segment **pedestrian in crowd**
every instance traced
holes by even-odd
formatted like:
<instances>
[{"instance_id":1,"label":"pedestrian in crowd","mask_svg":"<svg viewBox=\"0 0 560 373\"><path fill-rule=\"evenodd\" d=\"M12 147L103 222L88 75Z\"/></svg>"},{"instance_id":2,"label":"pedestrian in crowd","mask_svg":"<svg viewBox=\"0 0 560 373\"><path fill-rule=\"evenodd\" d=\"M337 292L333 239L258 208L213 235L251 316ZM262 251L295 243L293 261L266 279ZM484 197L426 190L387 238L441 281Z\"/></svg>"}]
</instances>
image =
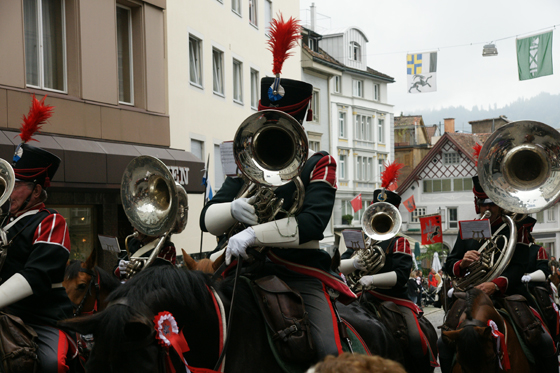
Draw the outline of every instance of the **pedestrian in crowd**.
<instances>
[{"instance_id":1,"label":"pedestrian in crowd","mask_svg":"<svg viewBox=\"0 0 560 373\"><path fill-rule=\"evenodd\" d=\"M437 280L437 286L435 287L439 287L439 286L441 283L443 276L443 271L441 268L435 276Z\"/></svg>"},{"instance_id":2,"label":"pedestrian in crowd","mask_svg":"<svg viewBox=\"0 0 560 373\"><path fill-rule=\"evenodd\" d=\"M556 260L555 256L551 256L551 258L548 263L548 264L551 269L553 273L555 272L560 275L560 269L559 271L560 263Z\"/></svg>"},{"instance_id":3,"label":"pedestrian in crowd","mask_svg":"<svg viewBox=\"0 0 560 373\"><path fill-rule=\"evenodd\" d=\"M410 299L413 303L417 304L418 292L418 287L416 277L416 270L413 269L410 274L410 276L407 282L408 294L408 295Z\"/></svg>"},{"instance_id":4,"label":"pedestrian in crowd","mask_svg":"<svg viewBox=\"0 0 560 373\"><path fill-rule=\"evenodd\" d=\"M393 373L404 373L406 372L402 365L395 361L383 358L379 356L371 356L360 354L352 354L345 352L337 357L333 356L328 356L322 361L309 370L308 373Z\"/></svg>"},{"instance_id":5,"label":"pedestrian in crowd","mask_svg":"<svg viewBox=\"0 0 560 373\"><path fill-rule=\"evenodd\" d=\"M423 279L423 274L421 270L418 270L416 273L417 289L417 295L418 293L417 300L417 304L421 309L422 307L422 289L423 283L422 285Z\"/></svg>"},{"instance_id":6,"label":"pedestrian in crowd","mask_svg":"<svg viewBox=\"0 0 560 373\"><path fill-rule=\"evenodd\" d=\"M436 273L434 269L432 268L428 276L428 288L430 293L435 293L438 285L438 281L436 277Z\"/></svg>"}]
</instances>

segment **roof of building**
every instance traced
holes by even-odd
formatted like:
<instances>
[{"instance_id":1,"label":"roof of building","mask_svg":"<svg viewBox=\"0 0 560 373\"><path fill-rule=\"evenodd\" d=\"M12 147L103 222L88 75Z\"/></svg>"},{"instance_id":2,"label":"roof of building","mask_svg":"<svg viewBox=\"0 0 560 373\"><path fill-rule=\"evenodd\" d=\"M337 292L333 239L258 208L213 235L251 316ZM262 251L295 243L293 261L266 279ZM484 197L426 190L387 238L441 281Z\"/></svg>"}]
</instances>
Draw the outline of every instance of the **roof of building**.
<instances>
[{"instance_id":1,"label":"roof of building","mask_svg":"<svg viewBox=\"0 0 560 373\"><path fill-rule=\"evenodd\" d=\"M430 126L425 126L427 134L430 139L434 136L438 128L437 129L437 125L434 125Z\"/></svg>"},{"instance_id":2,"label":"roof of building","mask_svg":"<svg viewBox=\"0 0 560 373\"><path fill-rule=\"evenodd\" d=\"M405 192L418 177L420 173L428 164L435 154L439 153L441 149L447 142L451 142L469 159L474 163L476 161L472 154L474 145L477 144L483 145L488 138L492 134L488 133L469 134L465 133L452 133L446 132L431 149L422 160L413 170L404 182L400 185L396 191L396 193L401 194Z\"/></svg>"},{"instance_id":3,"label":"roof of building","mask_svg":"<svg viewBox=\"0 0 560 373\"><path fill-rule=\"evenodd\" d=\"M313 57L327 62L331 64L338 65L340 69L343 69L345 66L339 62L322 49L320 48L319 47L319 52L312 51L307 45L303 44L303 49L307 52Z\"/></svg>"},{"instance_id":4,"label":"roof of building","mask_svg":"<svg viewBox=\"0 0 560 373\"><path fill-rule=\"evenodd\" d=\"M361 33L367 43L369 41L365 33L358 27L353 27L341 28L333 29L322 32L323 37L332 37L346 33L349 29L354 29Z\"/></svg>"},{"instance_id":5,"label":"roof of building","mask_svg":"<svg viewBox=\"0 0 560 373\"><path fill-rule=\"evenodd\" d=\"M499 117L493 118L492 118L477 120L470 121L467 123L471 124L483 122L495 120L502 120L506 122L506 123L510 123L511 121L504 115L500 115Z\"/></svg>"},{"instance_id":6,"label":"roof of building","mask_svg":"<svg viewBox=\"0 0 560 373\"><path fill-rule=\"evenodd\" d=\"M402 115L397 117L396 115L394 118L394 125L395 127L400 126L423 125L424 125L423 119L421 115L417 115L405 116Z\"/></svg>"}]
</instances>

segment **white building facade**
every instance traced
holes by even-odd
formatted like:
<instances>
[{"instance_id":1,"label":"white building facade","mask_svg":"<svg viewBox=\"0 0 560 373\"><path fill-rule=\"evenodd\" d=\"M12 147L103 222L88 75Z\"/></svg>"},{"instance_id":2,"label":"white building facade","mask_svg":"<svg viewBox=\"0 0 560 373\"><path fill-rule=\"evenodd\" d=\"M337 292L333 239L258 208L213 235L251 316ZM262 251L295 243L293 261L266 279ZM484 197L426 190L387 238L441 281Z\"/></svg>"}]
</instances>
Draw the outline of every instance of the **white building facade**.
<instances>
[{"instance_id":1,"label":"white building facade","mask_svg":"<svg viewBox=\"0 0 560 373\"><path fill-rule=\"evenodd\" d=\"M256 112L260 95L260 78L272 75L272 54L267 49L267 32L272 16L281 12L285 19L299 16L299 0L215 0L196 2L168 0L166 16L169 89L168 93L171 142L172 147L190 151L205 162L210 154L208 176L215 193L224 181L220 157L219 146L222 142L232 140L239 125L250 115ZM201 238L199 219L203 204L204 196L200 194L189 194L189 220L184 233L172 237L178 250L182 247L188 253L199 252ZM282 77L301 80L301 48L293 48L294 55L285 61L282 71ZM213 250L217 244L214 236L204 233L202 252Z\"/></svg>"}]
</instances>

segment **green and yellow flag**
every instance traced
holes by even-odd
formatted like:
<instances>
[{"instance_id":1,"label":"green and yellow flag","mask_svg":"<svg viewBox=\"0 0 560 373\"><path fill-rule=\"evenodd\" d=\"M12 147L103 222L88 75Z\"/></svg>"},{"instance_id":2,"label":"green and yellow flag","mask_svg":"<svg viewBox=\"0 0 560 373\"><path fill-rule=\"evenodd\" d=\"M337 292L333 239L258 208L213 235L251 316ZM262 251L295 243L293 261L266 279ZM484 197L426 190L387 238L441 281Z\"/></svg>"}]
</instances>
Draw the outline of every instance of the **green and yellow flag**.
<instances>
[{"instance_id":1,"label":"green and yellow flag","mask_svg":"<svg viewBox=\"0 0 560 373\"><path fill-rule=\"evenodd\" d=\"M526 80L554 74L553 73L552 56L552 38L553 32L551 31L545 33L528 37L521 39L517 39L517 53L519 80Z\"/></svg>"}]
</instances>

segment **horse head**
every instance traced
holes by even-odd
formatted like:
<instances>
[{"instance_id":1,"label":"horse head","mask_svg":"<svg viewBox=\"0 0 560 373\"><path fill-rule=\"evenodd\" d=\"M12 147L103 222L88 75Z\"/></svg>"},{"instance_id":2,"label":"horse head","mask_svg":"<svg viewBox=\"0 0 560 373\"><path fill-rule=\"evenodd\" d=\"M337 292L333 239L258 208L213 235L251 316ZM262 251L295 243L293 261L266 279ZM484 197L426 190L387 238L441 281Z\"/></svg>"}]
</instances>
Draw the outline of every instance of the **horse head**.
<instances>
[{"instance_id":1,"label":"horse head","mask_svg":"<svg viewBox=\"0 0 560 373\"><path fill-rule=\"evenodd\" d=\"M492 328L489 321L493 321L502 334L505 330L505 325L499 315L496 311L490 298L480 290L472 287L467 293L467 307L456 330L452 331L443 331L443 338L445 342L456 347L456 358L464 373L488 373L501 371L499 367L499 361L496 347L496 343L492 333Z\"/></svg>"}]
</instances>

